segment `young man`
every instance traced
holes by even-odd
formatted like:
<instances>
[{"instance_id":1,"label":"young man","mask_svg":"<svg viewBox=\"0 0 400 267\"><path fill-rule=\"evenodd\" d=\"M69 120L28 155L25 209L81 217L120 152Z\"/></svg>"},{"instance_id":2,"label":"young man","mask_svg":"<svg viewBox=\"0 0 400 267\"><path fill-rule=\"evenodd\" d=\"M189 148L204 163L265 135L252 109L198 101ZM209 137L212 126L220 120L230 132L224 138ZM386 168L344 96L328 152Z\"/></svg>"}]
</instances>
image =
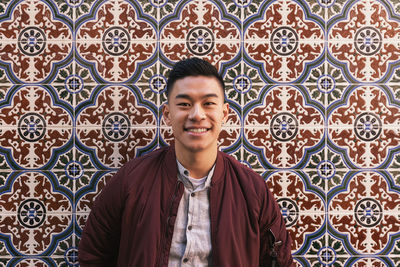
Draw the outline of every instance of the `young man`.
<instances>
[{"instance_id":1,"label":"young man","mask_svg":"<svg viewBox=\"0 0 400 267\"><path fill-rule=\"evenodd\" d=\"M79 259L81 266L245 266L290 266L292 261L290 248L291 242L278 206L262 178L257 174L228 155L218 151L217 141L223 122L228 118L229 106L224 100L224 82L214 67L206 61L196 58L191 58L177 63L171 72L167 85L168 103L162 108L165 122L172 127L175 141L171 147L163 148L129 162L112 178L97 199L88 220L79 245Z\"/></svg>"}]
</instances>

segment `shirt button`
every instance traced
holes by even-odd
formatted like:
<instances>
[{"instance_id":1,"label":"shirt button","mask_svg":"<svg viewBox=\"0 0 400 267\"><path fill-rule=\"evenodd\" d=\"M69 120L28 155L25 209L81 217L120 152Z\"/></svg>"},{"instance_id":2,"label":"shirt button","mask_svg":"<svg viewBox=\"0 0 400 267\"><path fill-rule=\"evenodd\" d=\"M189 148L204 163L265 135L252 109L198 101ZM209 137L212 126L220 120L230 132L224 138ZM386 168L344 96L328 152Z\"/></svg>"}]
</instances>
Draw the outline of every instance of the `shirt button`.
<instances>
[{"instance_id":1,"label":"shirt button","mask_svg":"<svg viewBox=\"0 0 400 267\"><path fill-rule=\"evenodd\" d=\"M191 193L191 196L194 197L195 195L195 193Z\"/></svg>"},{"instance_id":2,"label":"shirt button","mask_svg":"<svg viewBox=\"0 0 400 267\"><path fill-rule=\"evenodd\" d=\"M184 258L183 261L185 263L186 263L190 260L188 258Z\"/></svg>"},{"instance_id":3,"label":"shirt button","mask_svg":"<svg viewBox=\"0 0 400 267\"><path fill-rule=\"evenodd\" d=\"M190 226L192 225L188 226L188 230L192 230L192 226Z\"/></svg>"}]
</instances>

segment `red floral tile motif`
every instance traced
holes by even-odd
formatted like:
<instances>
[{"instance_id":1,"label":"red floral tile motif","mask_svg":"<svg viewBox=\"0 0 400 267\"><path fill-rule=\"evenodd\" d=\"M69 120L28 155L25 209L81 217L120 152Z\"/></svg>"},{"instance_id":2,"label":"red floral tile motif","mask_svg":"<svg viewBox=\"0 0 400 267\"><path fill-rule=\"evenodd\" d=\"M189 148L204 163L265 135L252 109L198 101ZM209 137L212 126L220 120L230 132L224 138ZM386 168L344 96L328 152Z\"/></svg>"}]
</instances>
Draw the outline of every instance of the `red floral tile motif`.
<instances>
[{"instance_id":1,"label":"red floral tile motif","mask_svg":"<svg viewBox=\"0 0 400 267\"><path fill-rule=\"evenodd\" d=\"M291 235L293 241L292 246L292 251L297 251L303 246L308 236L320 231L325 221L325 210L323 198L305 188L305 185L302 179L295 172L276 172L267 178L266 182L269 188L272 192L277 200L278 204L285 219L286 225Z\"/></svg>"},{"instance_id":2,"label":"red floral tile motif","mask_svg":"<svg viewBox=\"0 0 400 267\"><path fill-rule=\"evenodd\" d=\"M333 236L341 236L345 237L351 247L346 249L362 254L376 255L380 253L393 238L398 238L398 234L400 230L400 220L398 213L400 198L399 190L393 190L387 179L380 174L375 172L362 172L354 175L343 190L330 197L329 210L329 217L330 223L334 230ZM346 236L342 235L346 232Z\"/></svg>"},{"instance_id":3,"label":"red floral tile motif","mask_svg":"<svg viewBox=\"0 0 400 267\"><path fill-rule=\"evenodd\" d=\"M98 75L108 82L124 82L133 76L138 67L138 65L154 57L156 50L156 31L148 22L139 19L137 14L133 7L126 1L108 1L101 5L94 16L95 20L88 20L78 27L76 36L78 56L82 58L89 64L94 65Z\"/></svg>"},{"instance_id":4,"label":"red floral tile motif","mask_svg":"<svg viewBox=\"0 0 400 267\"><path fill-rule=\"evenodd\" d=\"M10 71L13 71L9 75L25 83L34 83L43 81L52 73L54 66L63 61L70 55L72 48L72 32L70 28L61 21L53 18L50 8L46 5L44 1L26 1L21 1L15 8L11 17L7 20L0 22L0 60L10 66Z\"/></svg>"},{"instance_id":5,"label":"red floral tile motif","mask_svg":"<svg viewBox=\"0 0 400 267\"><path fill-rule=\"evenodd\" d=\"M110 86L103 89L97 96L97 100L95 106L89 106L81 111L78 115L77 120L77 137L80 142L89 149L95 150L98 160L108 168L117 168L121 166L130 159L136 156L139 150L151 144L156 138L156 115L140 103L132 90L127 87L121 86Z\"/></svg>"},{"instance_id":6,"label":"red floral tile motif","mask_svg":"<svg viewBox=\"0 0 400 267\"><path fill-rule=\"evenodd\" d=\"M400 107L391 104L385 91L381 88L374 86L361 86L354 90L347 99L345 105L338 107L332 111L328 121L328 132L330 140L338 147L345 148L346 154L353 164L362 168L375 168L386 162L392 150L399 146L400 140L399 124L400 120Z\"/></svg>"},{"instance_id":7,"label":"red floral tile motif","mask_svg":"<svg viewBox=\"0 0 400 267\"><path fill-rule=\"evenodd\" d=\"M17 177L12 182L7 190L0 195L0 210L2 215L0 219L0 232L8 237L10 242L9 246L13 246L17 251L23 255L37 255L47 251L51 253L53 246L57 245L57 240L62 239L58 236L69 229L72 218L72 206L67 196L60 191L60 188L55 188L54 181L56 177L49 177L43 173L35 172L25 172L20 174L16 174Z\"/></svg>"},{"instance_id":8,"label":"red floral tile motif","mask_svg":"<svg viewBox=\"0 0 400 267\"><path fill-rule=\"evenodd\" d=\"M291 82L296 80L301 76L305 74L306 66L319 58L323 55L324 47L324 29L314 21L307 18L302 7L294 1L282 0L284 1L276 1L267 8L264 15L261 20L251 23L244 34L244 44L245 50L250 59L263 64L263 69L271 80L277 82Z\"/></svg>"},{"instance_id":9,"label":"red floral tile motif","mask_svg":"<svg viewBox=\"0 0 400 267\"><path fill-rule=\"evenodd\" d=\"M56 263L58 259L53 260L52 258L48 257L42 257L33 256L29 257L22 257L24 258L19 257L15 257L9 260L8 265L9 266L24 267L28 267L33 266L37 267L56 266L60 266L56 264ZM64 264L65 260L63 259L62 259Z\"/></svg>"},{"instance_id":10,"label":"red floral tile motif","mask_svg":"<svg viewBox=\"0 0 400 267\"><path fill-rule=\"evenodd\" d=\"M72 135L72 119L70 113L55 102L49 91L39 86L25 86L21 87L16 87L12 100L9 106L1 107L0 112L0 147L10 150L10 157L9 162L16 164L21 168L34 169L40 168L47 164L54 156L54 152L67 144Z\"/></svg>"},{"instance_id":11,"label":"red floral tile motif","mask_svg":"<svg viewBox=\"0 0 400 267\"><path fill-rule=\"evenodd\" d=\"M351 258L351 263L349 260L349 264L351 264L351 266L358 267L366 267L370 266L379 267L393 266L397 266L399 265L394 263L387 257L382 257L378 258L374 257L364 257L362 258L358 257L354 257L356 258ZM390 259L396 260L397 257L394 257Z\"/></svg>"},{"instance_id":12,"label":"red floral tile motif","mask_svg":"<svg viewBox=\"0 0 400 267\"><path fill-rule=\"evenodd\" d=\"M228 117L225 123L223 123L220 135L219 134L218 145L220 150L223 150L235 144L238 144L238 142L241 142L242 132L240 128L241 123L240 120L240 116L234 109L230 108L229 112Z\"/></svg>"},{"instance_id":13,"label":"red floral tile motif","mask_svg":"<svg viewBox=\"0 0 400 267\"><path fill-rule=\"evenodd\" d=\"M262 104L250 109L244 120L244 129L245 137L252 146L262 149L262 155L268 163L277 168L290 168L302 161L307 149L309 149L320 143L323 138L324 128L324 121L323 114L312 106L307 104L301 92L294 87L286 86L271 87L262 100Z\"/></svg>"},{"instance_id":14,"label":"red floral tile motif","mask_svg":"<svg viewBox=\"0 0 400 267\"><path fill-rule=\"evenodd\" d=\"M380 1L365 0L363 1L356 1L354 5L348 10L348 14L344 19L337 22L331 27L328 37L328 44L330 53L338 64L343 65L351 76L358 81L363 82L376 82L389 75L392 70L391 66L400 59L400 22L392 18L392 10L388 10Z\"/></svg>"},{"instance_id":15,"label":"red floral tile motif","mask_svg":"<svg viewBox=\"0 0 400 267\"><path fill-rule=\"evenodd\" d=\"M191 1L181 10L177 20L170 21L165 25L160 25L160 45L163 55L170 60L174 62L193 55L204 58L216 66L222 61L230 61L237 56L240 50L240 30L231 22L223 17L220 10L213 2L201 0L199 1Z\"/></svg>"},{"instance_id":16,"label":"red floral tile motif","mask_svg":"<svg viewBox=\"0 0 400 267\"><path fill-rule=\"evenodd\" d=\"M223 127L223 128L219 136L218 142L218 146L221 151L223 151L228 148L235 144L237 145L242 142L241 141L241 129L238 127Z\"/></svg>"}]
</instances>

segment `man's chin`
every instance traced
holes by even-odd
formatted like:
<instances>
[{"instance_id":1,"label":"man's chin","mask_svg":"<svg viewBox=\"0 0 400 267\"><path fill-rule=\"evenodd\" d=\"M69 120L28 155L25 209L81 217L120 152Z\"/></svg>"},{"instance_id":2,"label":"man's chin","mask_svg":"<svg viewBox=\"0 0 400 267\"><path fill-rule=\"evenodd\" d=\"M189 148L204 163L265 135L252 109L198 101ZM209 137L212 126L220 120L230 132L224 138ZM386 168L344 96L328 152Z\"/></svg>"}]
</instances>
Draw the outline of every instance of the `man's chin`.
<instances>
[{"instance_id":1,"label":"man's chin","mask_svg":"<svg viewBox=\"0 0 400 267\"><path fill-rule=\"evenodd\" d=\"M187 151L191 153L198 153L209 150L210 148L210 146L206 146L203 141L203 143L196 144L192 144L188 146L183 146L183 148Z\"/></svg>"}]
</instances>

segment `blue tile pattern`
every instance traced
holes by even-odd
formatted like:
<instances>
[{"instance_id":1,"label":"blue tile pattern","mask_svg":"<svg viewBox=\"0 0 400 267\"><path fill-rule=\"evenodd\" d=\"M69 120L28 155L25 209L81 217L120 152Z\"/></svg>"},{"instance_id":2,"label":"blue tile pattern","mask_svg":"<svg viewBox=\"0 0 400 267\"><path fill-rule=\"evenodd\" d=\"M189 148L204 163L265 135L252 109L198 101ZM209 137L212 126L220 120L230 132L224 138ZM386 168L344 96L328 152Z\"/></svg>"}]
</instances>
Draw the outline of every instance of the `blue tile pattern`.
<instances>
[{"instance_id":1,"label":"blue tile pattern","mask_svg":"<svg viewBox=\"0 0 400 267\"><path fill-rule=\"evenodd\" d=\"M131 158L142 155L171 142L173 135L162 119L161 108L166 99L164 91L169 70L176 61L191 56L199 56L215 64L227 82L227 96L231 111L220 137L220 149L230 154L262 175L276 196L293 240L292 252L297 266L399 266L400 259L400 2L392 0L270 0L215 0L211 1L145 0L2 0L0 4L0 264L6 266L77 266L77 248L84 224L95 198L116 170Z\"/></svg>"}]
</instances>

